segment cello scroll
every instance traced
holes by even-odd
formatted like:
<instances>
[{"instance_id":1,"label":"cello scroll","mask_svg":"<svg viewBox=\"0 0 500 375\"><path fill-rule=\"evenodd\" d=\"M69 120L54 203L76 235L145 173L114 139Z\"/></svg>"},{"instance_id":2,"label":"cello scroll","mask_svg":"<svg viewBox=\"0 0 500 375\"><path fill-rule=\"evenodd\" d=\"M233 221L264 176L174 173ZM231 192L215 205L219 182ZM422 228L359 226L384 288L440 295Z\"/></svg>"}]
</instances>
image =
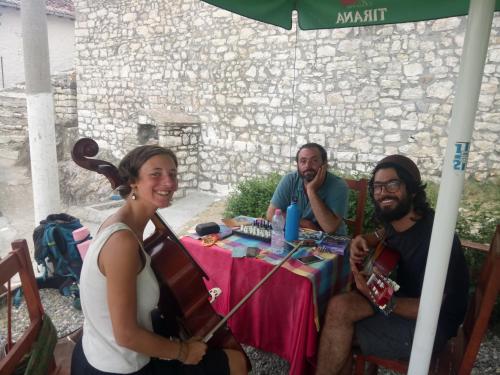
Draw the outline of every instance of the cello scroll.
<instances>
[{"instance_id":1,"label":"cello scroll","mask_svg":"<svg viewBox=\"0 0 500 375\"><path fill-rule=\"evenodd\" d=\"M76 142L71 152L72 159L76 164L85 169L96 172L105 176L111 184L112 189L116 189L122 184L122 180L119 175L118 170L114 165L106 161L92 158L97 155L99 148L98 144L93 139L87 138L82 138Z\"/></svg>"}]
</instances>

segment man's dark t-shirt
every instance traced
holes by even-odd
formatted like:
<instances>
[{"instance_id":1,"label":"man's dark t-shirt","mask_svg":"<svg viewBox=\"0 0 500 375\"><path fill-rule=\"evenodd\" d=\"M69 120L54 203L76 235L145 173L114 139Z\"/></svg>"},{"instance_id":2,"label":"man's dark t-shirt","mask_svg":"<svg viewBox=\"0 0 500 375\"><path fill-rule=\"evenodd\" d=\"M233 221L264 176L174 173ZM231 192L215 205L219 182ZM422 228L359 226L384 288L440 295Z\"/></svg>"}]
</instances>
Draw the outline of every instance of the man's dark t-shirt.
<instances>
[{"instance_id":1,"label":"man's dark t-shirt","mask_svg":"<svg viewBox=\"0 0 500 375\"><path fill-rule=\"evenodd\" d=\"M419 298L421 294L434 217L434 213L432 212L416 222L411 228L403 232L396 232L390 224L386 228L386 242L387 246L399 252L401 256L397 269L396 281L401 287L396 296L415 298ZM441 309L437 329L437 333L447 338L455 336L458 328L464 318L467 306L469 279L468 270L458 236L455 234L453 242Z\"/></svg>"}]
</instances>

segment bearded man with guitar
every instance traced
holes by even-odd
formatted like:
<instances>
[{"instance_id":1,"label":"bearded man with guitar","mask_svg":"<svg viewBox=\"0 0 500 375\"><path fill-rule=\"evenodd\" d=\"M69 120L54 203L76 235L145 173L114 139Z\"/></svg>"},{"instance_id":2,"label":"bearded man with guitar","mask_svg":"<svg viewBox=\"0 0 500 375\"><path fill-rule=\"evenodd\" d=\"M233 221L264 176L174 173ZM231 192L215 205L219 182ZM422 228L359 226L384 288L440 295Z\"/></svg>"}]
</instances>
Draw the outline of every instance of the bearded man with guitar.
<instances>
[{"instance_id":1,"label":"bearded man with guitar","mask_svg":"<svg viewBox=\"0 0 500 375\"><path fill-rule=\"evenodd\" d=\"M413 161L403 155L391 155L381 160L374 169L369 184L370 195L375 207L375 217L382 227L373 233L358 236L352 240L350 248L350 263L356 287L354 291L334 296L329 302L321 334L318 358L317 375L351 373L352 367L351 350L354 342L358 344L363 354L393 359L406 359L410 356L434 217L434 211L429 205L418 168ZM457 235L455 234L433 350L440 350L449 338L456 335L457 329L462 322L466 311L469 277L462 249ZM367 285L366 263L377 263L376 259L371 259L370 250L376 247L398 254L394 279L399 288L385 304L379 305L371 287Z\"/></svg>"}]
</instances>

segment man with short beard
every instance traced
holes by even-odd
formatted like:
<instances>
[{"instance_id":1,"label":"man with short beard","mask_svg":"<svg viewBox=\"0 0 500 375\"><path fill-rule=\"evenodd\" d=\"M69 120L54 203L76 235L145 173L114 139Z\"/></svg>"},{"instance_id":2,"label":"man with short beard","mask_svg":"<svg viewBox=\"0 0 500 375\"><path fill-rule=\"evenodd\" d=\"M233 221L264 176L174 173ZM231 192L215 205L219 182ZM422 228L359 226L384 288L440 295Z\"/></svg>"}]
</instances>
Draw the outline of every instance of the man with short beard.
<instances>
[{"instance_id":1,"label":"man with short beard","mask_svg":"<svg viewBox=\"0 0 500 375\"><path fill-rule=\"evenodd\" d=\"M393 359L408 359L410 355L421 293L434 217L434 211L430 208L418 168L409 158L401 155L391 155L381 160L374 169L369 185L370 195L375 207L375 217L382 224L382 228L371 234L357 236L352 242L350 248L350 263L357 290L335 296L329 302L321 334L318 358L317 375L351 373L352 367L351 349L354 341L358 344L363 354ZM441 349L449 338L456 335L457 329L462 322L466 311L468 288L468 271L458 237L454 236L448 271L433 349L437 351ZM359 270L370 248L377 246L381 242L400 254L395 281L401 286L382 311L372 300L366 282L366 276Z\"/></svg>"},{"instance_id":2,"label":"man with short beard","mask_svg":"<svg viewBox=\"0 0 500 375\"><path fill-rule=\"evenodd\" d=\"M300 147L296 155L297 171L288 174L282 178L274 193L267 211L267 219L271 221L277 207L286 213L286 209L295 199L301 216L300 227L317 230L321 230L326 233L334 233L342 235L346 233L346 229L343 219L347 213L348 187L343 179L328 172L327 154L324 148L316 143L309 143Z\"/></svg>"}]
</instances>

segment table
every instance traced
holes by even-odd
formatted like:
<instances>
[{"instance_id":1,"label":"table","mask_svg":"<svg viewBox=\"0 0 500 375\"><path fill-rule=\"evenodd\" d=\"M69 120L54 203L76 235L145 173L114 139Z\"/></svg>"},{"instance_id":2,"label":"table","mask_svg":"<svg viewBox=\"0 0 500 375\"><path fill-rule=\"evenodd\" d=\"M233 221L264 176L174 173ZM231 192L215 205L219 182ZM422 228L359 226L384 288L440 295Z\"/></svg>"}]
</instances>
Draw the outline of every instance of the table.
<instances>
[{"instance_id":1,"label":"table","mask_svg":"<svg viewBox=\"0 0 500 375\"><path fill-rule=\"evenodd\" d=\"M347 283L349 271L348 262L341 256L331 254L331 258L306 266L294 259L287 261L229 320L228 324L237 340L242 343L279 355L290 363L290 373L299 375L313 373L318 342L319 328L319 319L331 294L343 289ZM204 247L199 240L186 236L180 240L209 277L206 281L207 288L220 287L222 292L213 305L218 313L224 316L275 266L271 262L277 263L280 257L274 254L268 254L265 259L245 258L234 258L231 251L238 246L253 246L269 250L269 244L256 240L241 237L234 234L210 247Z\"/></svg>"}]
</instances>

